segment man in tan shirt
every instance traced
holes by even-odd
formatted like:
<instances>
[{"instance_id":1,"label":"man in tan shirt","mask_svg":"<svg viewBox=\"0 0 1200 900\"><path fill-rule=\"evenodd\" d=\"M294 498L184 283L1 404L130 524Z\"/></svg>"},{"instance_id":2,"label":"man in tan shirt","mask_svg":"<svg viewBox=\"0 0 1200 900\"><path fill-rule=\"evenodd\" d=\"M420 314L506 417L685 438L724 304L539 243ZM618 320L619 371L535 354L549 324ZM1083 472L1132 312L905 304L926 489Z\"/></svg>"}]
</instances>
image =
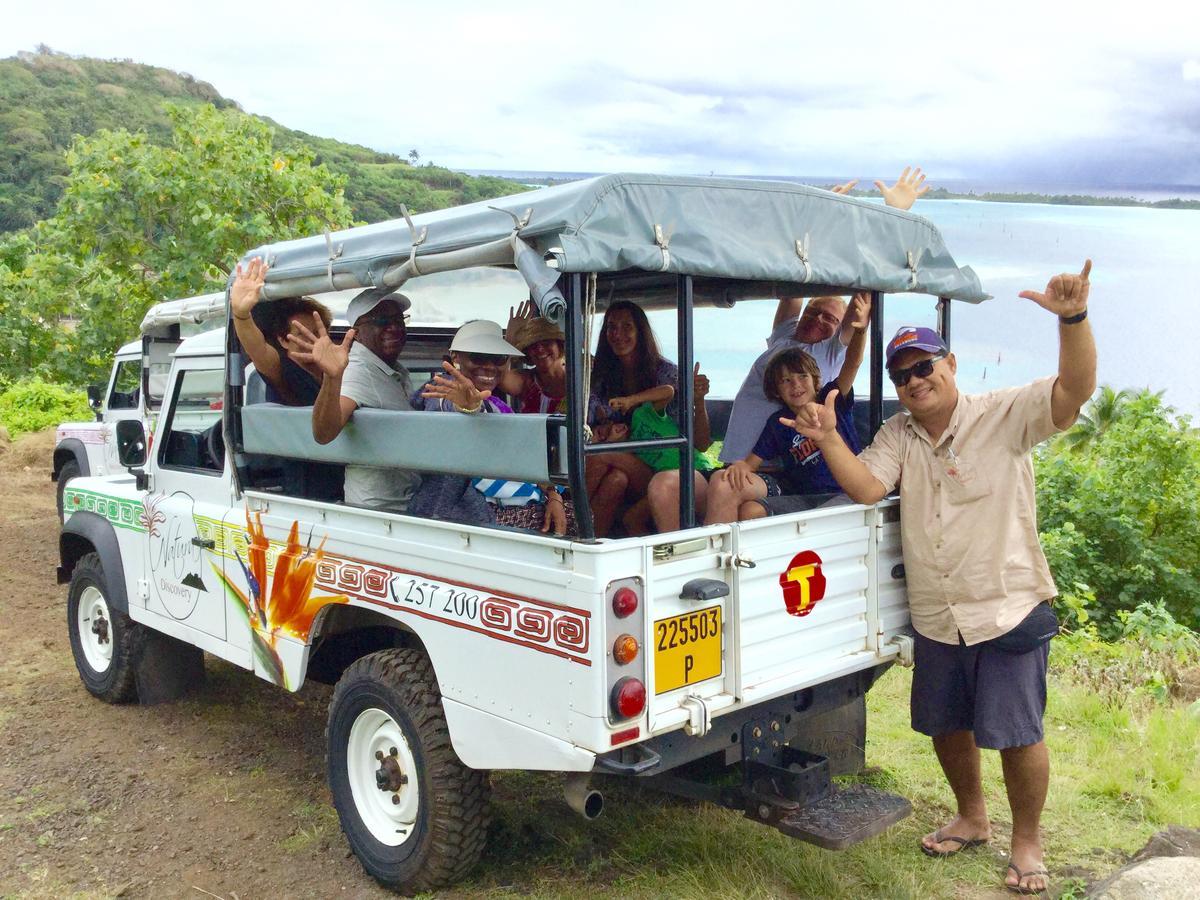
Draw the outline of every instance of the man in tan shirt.
<instances>
[{"instance_id":1,"label":"man in tan shirt","mask_svg":"<svg viewBox=\"0 0 1200 900\"><path fill-rule=\"evenodd\" d=\"M1049 780L1048 753L1042 737L1048 643L1024 653L1006 652L990 642L1016 628L1035 607L1057 595L1037 534L1031 447L1070 426L1096 387L1096 352L1086 315L1091 261L1079 273L1054 276L1043 292L1027 291L1019 294L1059 317L1059 373L1022 387L973 396L959 394L955 382L956 360L934 331L902 327L887 348L887 367L905 411L888 420L865 451L856 458L837 434L833 391L823 406L811 402L797 418L795 427L818 444L834 476L852 500L873 505L900 484L902 535L908 594L916 637L916 665L912 690L913 728L929 735L957 802L957 817L921 841L927 855L946 856L987 841L992 835L980 779L980 747L999 749L1013 820L1012 853L1004 884L1014 891L1037 894L1047 888L1039 826Z\"/></svg>"}]
</instances>

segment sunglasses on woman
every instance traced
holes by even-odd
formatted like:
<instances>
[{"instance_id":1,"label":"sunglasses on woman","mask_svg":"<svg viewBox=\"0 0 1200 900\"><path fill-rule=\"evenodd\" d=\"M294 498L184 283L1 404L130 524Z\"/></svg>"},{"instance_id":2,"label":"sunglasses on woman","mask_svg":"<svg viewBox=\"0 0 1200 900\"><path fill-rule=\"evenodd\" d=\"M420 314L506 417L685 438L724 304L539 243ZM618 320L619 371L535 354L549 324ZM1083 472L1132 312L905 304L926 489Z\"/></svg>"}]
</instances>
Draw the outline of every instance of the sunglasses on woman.
<instances>
[{"instance_id":1,"label":"sunglasses on woman","mask_svg":"<svg viewBox=\"0 0 1200 900\"><path fill-rule=\"evenodd\" d=\"M893 384L898 387L907 385L912 377L928 378L933 372L935 362L947 356L947 352L943 351L936 354L932 357L918 362L909 367L889 370L889 377Z\"/></svg>"},{"instance_id":2,"label":"sunglasses on woman","mask_svg":"<svg viewBox=\"0 0 1200 900\"><path fill-rule=\"evenodd\" d=\"M501 366L507 361L508 357L504 355L470 352L466 352L462 354L469 359L475 365L492 365Z\"/></svg>"}]
</instances>

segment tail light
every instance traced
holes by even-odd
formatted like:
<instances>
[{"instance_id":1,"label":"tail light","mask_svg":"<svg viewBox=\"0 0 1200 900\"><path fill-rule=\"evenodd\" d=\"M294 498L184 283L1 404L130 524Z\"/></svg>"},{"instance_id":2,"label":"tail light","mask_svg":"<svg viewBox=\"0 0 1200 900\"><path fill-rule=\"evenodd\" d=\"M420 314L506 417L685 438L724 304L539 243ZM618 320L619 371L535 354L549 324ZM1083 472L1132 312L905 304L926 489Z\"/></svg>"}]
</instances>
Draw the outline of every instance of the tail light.
<instances>
[{"instance_id":1,"label":"tail light","mask_svg":"<svg viewBox=\"0 0 1200 900\"><path fill-rule=\"evenodd\" d=\"M627 634L623 634L615 640L613 647L613 657L618 664L622 665L626 665L634 660L637 656L640 648L637 640L633 635Z\"/></svg>"},{"instance_id":2,"label":"tail light","mask_svg":"<svg viewBox=\"0 0 1200 900\"><path fill-rule=\"evenodd\" d=\"M627 719L639 716L645 708L646 700L646 690L644 684L637 678L626 676L617 681L612 690L610 700L613 713L616 718Z\"/></svg>"},{"instance_id":3,"label":"tail light","mask_svg":"<svg viewBox=\"0 0 1200 900\"><path fill-rule=\"evenodd\" d=\"M615 614L618 618L626 618L638 610L639 601L637 593L631 587L621 587L614 594L612 600L612 607Z\"/></svg>"}]
</instances>

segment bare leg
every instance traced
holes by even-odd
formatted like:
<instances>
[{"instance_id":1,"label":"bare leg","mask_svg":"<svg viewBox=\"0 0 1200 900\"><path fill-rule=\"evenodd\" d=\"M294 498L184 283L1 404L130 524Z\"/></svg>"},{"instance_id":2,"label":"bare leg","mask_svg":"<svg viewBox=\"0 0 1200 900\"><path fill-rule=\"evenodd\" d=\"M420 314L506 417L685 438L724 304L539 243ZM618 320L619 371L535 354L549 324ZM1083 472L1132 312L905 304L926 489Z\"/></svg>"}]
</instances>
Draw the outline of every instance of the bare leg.
<instances>
[{"instance_id":1,"label":"bare leg","mask_svg":"<svg viewBox=\"0 0 1200 900\"><path fill-rule=\"evenodd\" d=\"M744 521L767 517L767 509L760 503L753 501L743 501L740 505L738 511L738 521Z\"/></svg>"},{"instance_id":2,"label":"bare leg","mask_svg":"<svg viewBox=\"0 0 1200 900\"><path fill-rule=\"evenodd\" d=\"M657 531L661 533L676 531L680 528L679 505L679 489L680 477L678 469L657 473L652 479L649 485L647 495ZM694 472L694 487L695 505L698 519L702 520L705 512L708 484L700 473Z\"/></svg>"},{"instance_id":3,"label":"bare leg","mask_svg":"<svg viewBox=\"0 0 1200 900\"><path fill-rule=\"evenodd\" d=\"M648 498L644 498L631 505L623 516L622 520L627 536L637 536L649 534L653 527L653 519L651 513L651 505Z\"/></svg>"},{"instance_id":4,"label":"bare leg","mask_svg":"<svg viewBox=\"0 0 1200 900\"><path fill-rule=\"evenodd\" d=\"M1011 862L1023 873L1035 872L1044 868L1043 853L1039 828L1040 818L1048 790L1049 774L1048 749L1043 741L1032 745L1004 749L1000 751L1003 772L1013 820ZM1030 875L1019 881L1016 873L1011 868L1006 872L1005 884L1015 887L1019 885L1029 890L1044 890L1048 883L1044 875Z\"/></svg>"},{"instance_id":5,"label":"bare leg","mask_svg":"<svg viewBox=\"0 0 1200 900\"><path fill-rule=\"evenodd\" d=\"M606 537L611 530L614 519L628 487L628 476L620 470L612 469L601 478L595 492L590 498L592 510L594 531L597 537Z\"/></svg>"},{"instance_id":6,"label":"bare leg","mask_svg":"<svg viewBox=\"0 0 1200 900\"><path fill-rule=\"evenodd\" d=\"M744 501L766 496L767 492L766 484L760 476L752 476L747 487L739 490L734 488L727 475L728 469L715 473L709 485L705 524L716 524L736 521L740 504Z\"/></svg>"},{"instance_id":7,"label":"bare leg","mask_svg":"<svg viewBox=\"0 0 1200 900\"><path fill-rule=\"evenodd\" d=\"M938 831L945 837L953 836L970 840L991 838L991 828L982 791L980 753L971 731L958 731L933 737L933 743L936 754L956 799L958 815ZM935 843L936 832L923 837L922 843L928 849L943 853L956 851L962 847L960 843L948 840Z\"/></svg>"}]
</instances>

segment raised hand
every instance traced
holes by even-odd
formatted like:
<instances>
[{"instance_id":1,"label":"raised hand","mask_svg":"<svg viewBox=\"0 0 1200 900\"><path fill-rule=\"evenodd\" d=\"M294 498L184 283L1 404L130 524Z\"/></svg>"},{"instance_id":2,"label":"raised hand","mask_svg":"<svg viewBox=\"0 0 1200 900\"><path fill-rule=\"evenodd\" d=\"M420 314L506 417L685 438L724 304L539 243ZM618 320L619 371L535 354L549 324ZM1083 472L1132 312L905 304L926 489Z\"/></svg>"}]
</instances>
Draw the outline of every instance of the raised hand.
<instances>
[{"instance_id":1,"label":"raised hand","mask_svg":"<svg viewBox=\"0 0 1200 900\"><path fill-rule=\"evenodd\" d=\"M470 380L450 362L443 360L442 367L447 374L435 376L422 392L421 397L450 401L458 410L474 412L479 410L483 402L491 396L491 390L479 391Z\"/></svg>"},{"instance_id":2,"label":"raised hand","mask_svg":"<svg viewBox=\"0 0 1200 900\"><path fill-rule=\"evenodd\" d=\"M694 366L693 375L693 396L694 402L701 402L707 395L710 389L710 385L708 377L700 373L700 365L697 361Z\"/></svg>"},{"instance_id":3,"label":"raised hand","mask_svg":"<svg viewBox=\"0 0 1200 900\"><path fill-rule=\"evenodd\" d=\"M845 320L848 325L858 331L865 331L869 324L872 305L870 292L856 292L852 298Z\"/></svg>"},{"instance_id":4,"label":"raised hand","mask_svg":"<svg viewBox=\"0 0 1200 900\"><path fill-rule=\"evenodd\" d=\"M836 433L837 424L836 405L837 389L831 389L823 405L813 402L806 403L794 419L780 417L778 421L802 435L819 442L830 437Z\"/></svg>"},{"instance_id":5,"label":"raised hand","mask_svg":"<svg viewBox=\"0 0 1200 900\"><path fill-rule=\"evenodd\" d=\"M852 180L844 184L836 185L831 188L830 189L832 193L846 195L857 185L858 181L856 180Z\"/></svg>"},{"instance_id":6,"label":"raised hand","mask_svg":"<svg viewBox=\"0 0 1200 900\"><path fill-rule=\"evenodd\" d=\"M911 208L917 199L930 190L930 185L924 185L925 177L919 166L910 173L910 166L905 168L895 184L889 187L879 180L873 182L883 196L886 205L903 210L907 210Z\"/></svg>"},{"instance_id":7,"label":"raised hand","mask_svg":"<svg viewBox=\"0 0 1200 900\"><path fill-rule=\"evenodd\" d=\"M357 331L352 328L348 330L341 344L335 344L330 337L319 315L313 312L313 326L311 330L298 321L293 322L289 333L282 339L290 357L296 362L302 364L308 363L317 366L325 376L340 377L348 365L349 353Z\"/></svg>"},{"instance_id":8,"label":"raised hand","mask_svg":"<svg viewBox=\"0 0 1200 900\"><path fill-rule=\"evenodd\" d=\"M1087 259L1079 275L1064 273L1051 278L1044 292L1021 291L1019 297L1033 301L1045 309L1062 317L1070 317L1086 311L1090 287L1089 277L1093 261Z\"/></svg>"},{"instance_id":9,"label":"raised hand","mask_svg":"<svg viewBox=\"0 0 1200 900\"><path fill-rule=\"evenodd\" d=\"M520 333L526 326L528 322L537 317L537 312L531 300L521 302L516 308L510 306L510 317L504 333L507 340L512 343L519 339Z\"/></svg>"},{"instance_id":10,"label":"raised hand","mask_svg":"<svg viewBox=\"0 0 1200 900\"><path fill-rule=\"evenodd\" d=\"M260 257L254 257L248 263L244 271L240 262L236 265L235 278L230 291L230 301L231 313L235 318L244 319L250 316L252 310L259 302L261 290L269 267Z\"/></svg>"}]
</instances>

